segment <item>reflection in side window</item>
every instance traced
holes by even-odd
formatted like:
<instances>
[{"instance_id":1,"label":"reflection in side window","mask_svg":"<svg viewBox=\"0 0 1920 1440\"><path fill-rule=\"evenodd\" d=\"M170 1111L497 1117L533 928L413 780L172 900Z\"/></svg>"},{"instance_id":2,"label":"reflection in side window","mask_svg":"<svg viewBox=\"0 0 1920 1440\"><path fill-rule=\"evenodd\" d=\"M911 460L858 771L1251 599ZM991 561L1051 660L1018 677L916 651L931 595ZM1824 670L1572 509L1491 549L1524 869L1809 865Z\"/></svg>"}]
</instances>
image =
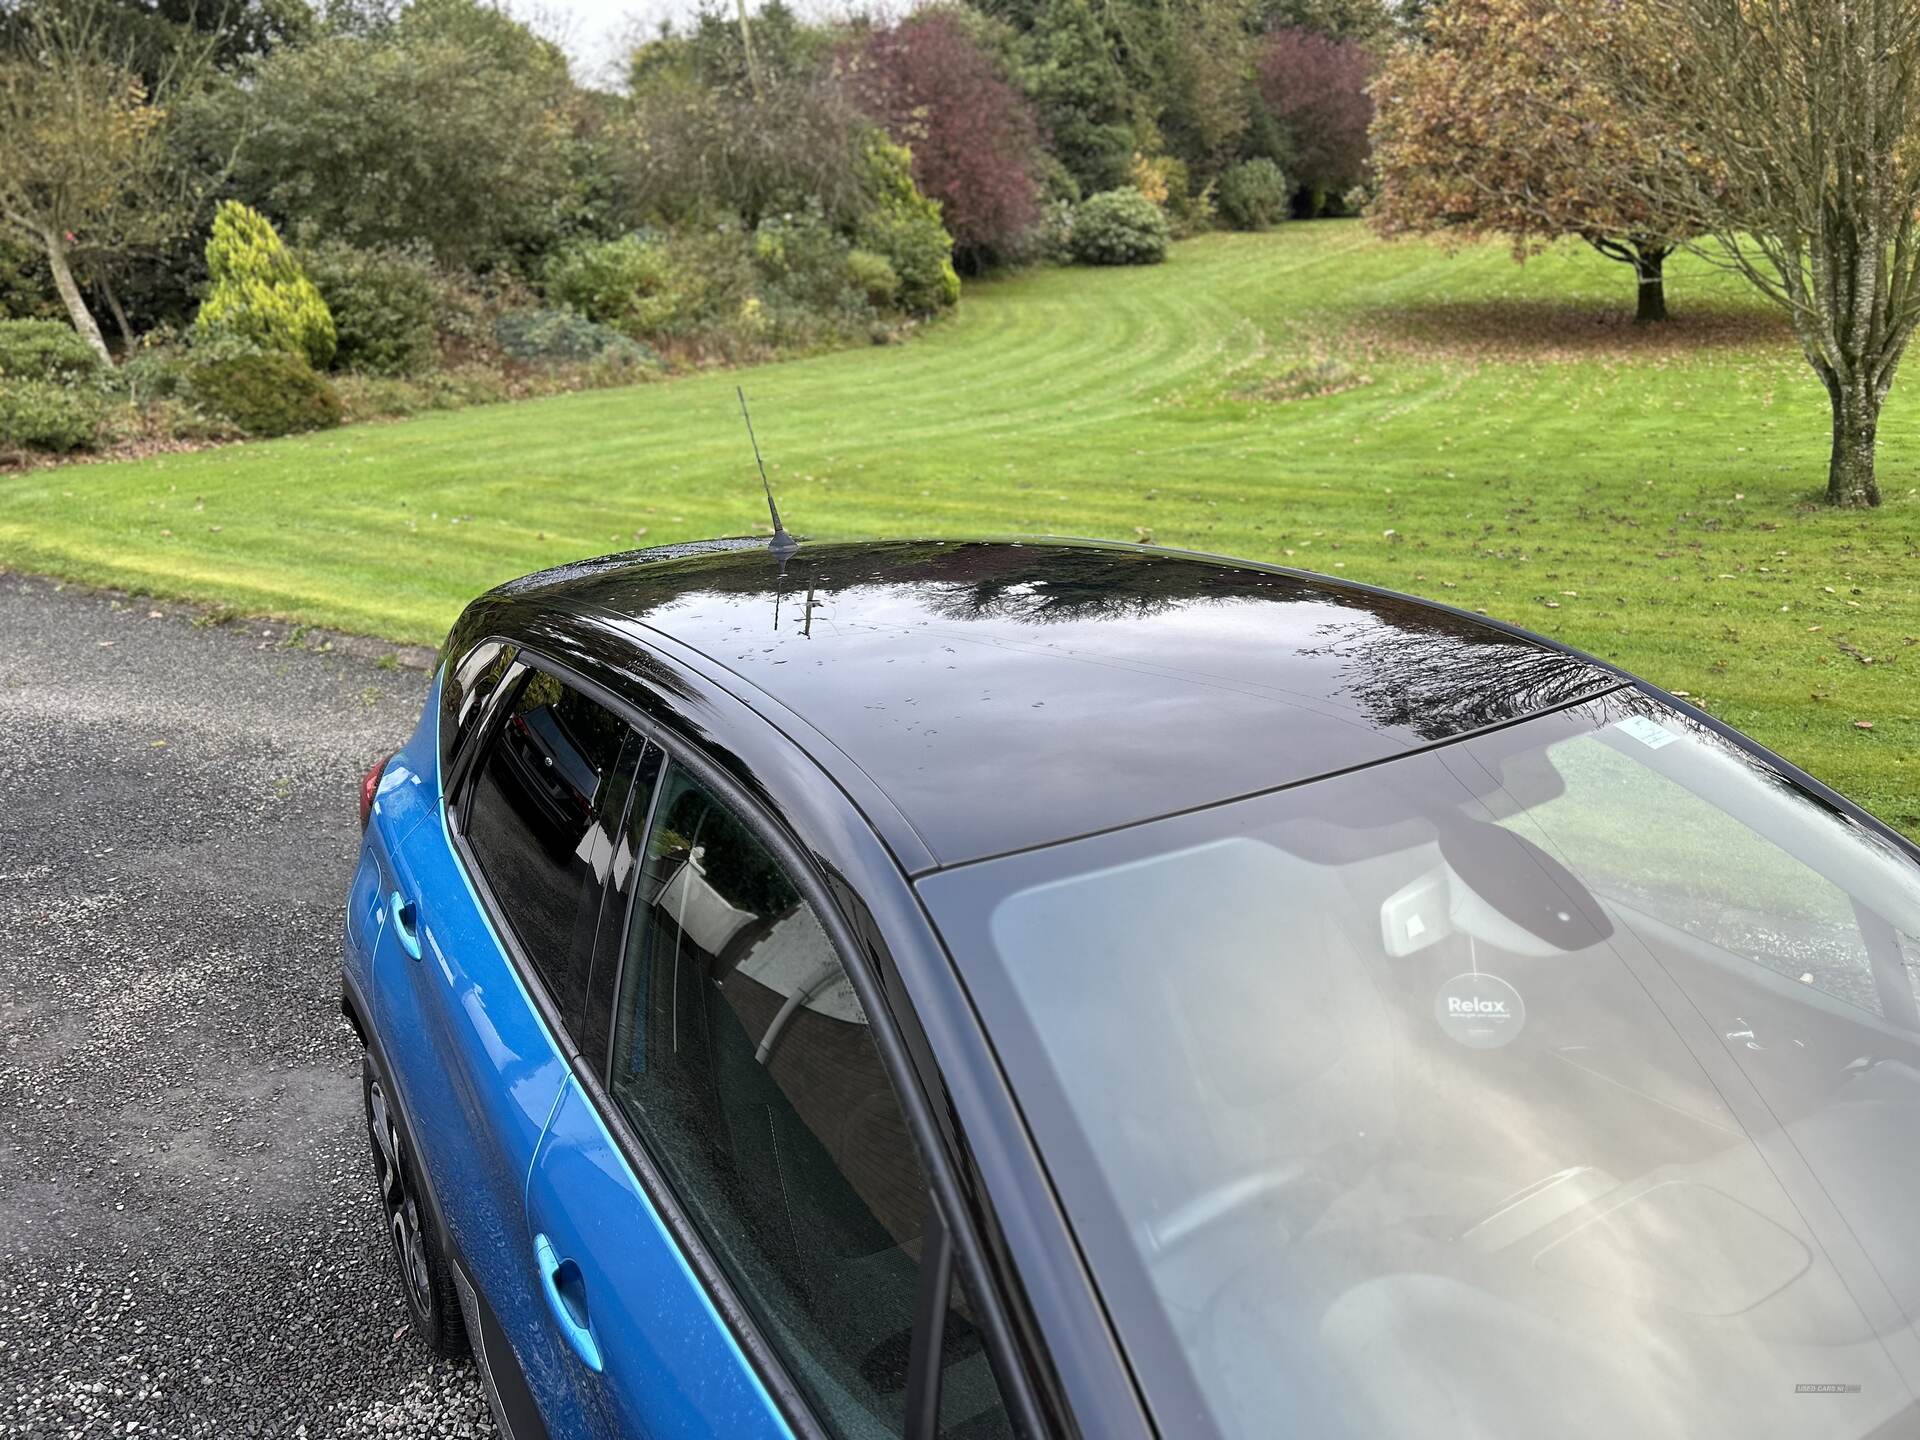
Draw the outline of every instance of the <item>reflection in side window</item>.
<instances>
[{"instance_id":1,"label":"reflection in side window","mask_svg":"<svg viewBox=\"0 0 1920 1440\"><path fill-rule=\"evenodd\" d=\"M584 994L613 846L626 804L637 742L619 764L629 730L617 717L544 672L531 672L495 734L474 779L463 817L463 832L498 907L563 1014L573 1016Z\"/></svg>"},{"instance_id":2,"label":"reflection in side window","mask_svg":"<svg viewBox=\"0 0 1920 1440\"><path fill-rule=\"evenodd\" d=\"M906 1125L848 975L817 918L751 831L689 774L671 769L657 802L620 986L610 1088L822 1419L841 1436L897 1436L903 1418L927 1190ZM999 1413L997 1394L962 1353L953 1403L990 1417ZM965 1346L963 1326L955 1325L946 1347Z\"/></svg>"}]
</instances>

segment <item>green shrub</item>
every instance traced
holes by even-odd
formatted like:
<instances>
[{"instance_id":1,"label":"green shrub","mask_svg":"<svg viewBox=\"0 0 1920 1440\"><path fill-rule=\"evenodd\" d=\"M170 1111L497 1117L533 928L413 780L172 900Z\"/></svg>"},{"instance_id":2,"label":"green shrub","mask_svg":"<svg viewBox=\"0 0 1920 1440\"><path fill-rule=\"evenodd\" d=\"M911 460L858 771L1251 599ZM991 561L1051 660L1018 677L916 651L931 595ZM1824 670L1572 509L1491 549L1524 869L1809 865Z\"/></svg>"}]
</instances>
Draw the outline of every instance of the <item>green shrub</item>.
<instances>
[{"instance_id":1,"label":"green shrub","mask_svg":"<svg viewBox=\"0 0 1920 1440\"><path fill-rule=\"evenodd\" d=\"M848 279L876 310L891 309L898 301L901 285L900 278L889 260L884 256L864 249L855 248L848 251L845 262Z\"/></svg>"},{"instance_id":2,"label":"green shrub","mask_svg":"<svg viewBox=\"0 0 1920 1440\"><path fill-rule=\"evenodd\" d=\"M854 244L882 256L891 264L900 281L899 304L910 313L927 314L957 303L961 285L951 260L952 238L941 223L939 204L925 197L912 182L910 152L883 139L870 142L865 156L865 187L870 207L855 229Z\"/></svg>"},{"instance_id":3,"label":"green shrub","mask_svg":"<svg viewBox=\"0 0 1920 1440\"><path fill-rule=\"evenodd\" d=\"M0 318L58 319L63 311L54 290L43 257L38 247L10 229L0 228Z\"/></svg>"},{"instance_id":4,"label":"green shrub","mask_svg":"<svg viewBox=\"0 0 1920 1440\"><path fill-rule=\"evenodd\" d=\"M851 247L816 210L787 213L763 219L754 231L751 249L756 270L769 285L795 300L831 308L840 303L852 286L846 261Z\"/></svg>"},{"instance_id":5,"label":"green shrub","mask_svg":"<svg viewBox=\"0 0 1920 1440\"><path fill-rule=\"evenodd\" d=\"M45 379L24 379L9 377L0 380L0 451L42 451L64 453L89 447L97 441L105 416L104 399L95 388Z\"/></svg>"},{"instance_id":6,"label":"green shrub","mask_svg":"<svg viewBox=\"0 0 1920 1440\"><path fill-rule=\"evenodd\" d=\"M335 378L333 385L341 401L344 423L353 424L375 419L405 417L435 409L458 407L441 404L439 392L422 381L400 376L379 376L352 372Z\"/></svg>"},{"instance_id":7,"label":"green shrub","mask_svg":"<svg viewBox=\"0 0 1920 1440\"><path fill-rule=\"evenodd\" d=\"M743 314L749 318L744 330L752 331L751 315L757 305L758 278L749 237L735 224L699 226L673 234L667 241L672 261L673 302L671 319L658 325L654 333L661 339L691 341L697 349L717 345L731 354Z\"/></svg>"},{"instance_id":8,"label":"green shrub","mask_svg":"<svg viewBox=\"0 0 1920 1440\"><path fill-rule=\"evenodd\" d=\"M164 397L145 403L136 411L123 412L134 421L133 430L150 438L169 441L229 440L243 437L244 433L234 423L201 408L190 400L184 391L177 397Z\"/></svg>"},{"instance_id":9,"label":"green shrub","mask_svg":"<svg viewBox=\"0 0 1920 1440\"><path fill-rule=\"evenodd\" d=\"M512 312L498 317L493 326L497 341L506 355L525 364L546 365L561 363L579 364L604 359L624 360L639 368L659 366L659 356L650 348L572 310L545 308Z\"/></svg>"},{"instance_id":10,"label":"green shrub","mask_svg":"<svg viewBox=\"0 0 1920 1440\"><path fill-rule=\"evenodd\" d=\"M546 295L551 302L574 309L592 321L612 327L631 337L671 330L684 307L676 285L675 265L666 245L659 240L635 234L608 241L582 241L561 249L548 261L544 276Z\"/></svg>"},{"instance_id":11,"label":"green shrub","mask_svg":"<svg viewBox=\"0 0 1920 1440\"><path fill-rule=\"evenodd\" d=\"M496 369L480 365L464 365L438 370L415 382L427 392L435 409L454 409L474 405L498 403L514 398L514 392L507 378Z\"/></svg>"},{"instance_id":12,"label":"green shrub","mask_svg":"<svg viewBox=\"0 0 1920 1440\"><path fill-rule=\"evenodd\" d=\"M1263 230L1286 217L1290 199L1290 186L1278 165L1270 158L1258 157L1231 166L1222 173L1217 183L1216 202L1219 213L1236 229L1254 231Z\"/></svg>"},{"instance_id":13,"label":"green shrub","mask_svg":"<svg viewBox=\"0 0 1920 1440\"><path fill-rule=\"evenodd\" d=\"M187 352L174 345L143 341L142 345L124 360L115 374L115 378L134 405L142 407L157 401L177 398L186 388L191 370L196 361L214 357Z\"/></svg>"},{"instance_id":14,"label":"green shrub","mask_svg":"<svg viewBox=\"0 0 1920 1440\"><path fill-rule=\"evenodd\" d=\"M1042 207L1038 222L1028 236L1025 248L1017 258L1025 262L1064 265L1073 261L1072 237L1078 206L1076 202L1063 198L1048 200Z\"/></svg>"},{"instance_id":15,"label":"green shrub","mask_svg":"<svg viewBox=\"0 0 1920 1440\"><path fill-rule=\"evenodd\" d=\"M189 330L187 337L191 360L196 364L219 360L256 356L267 352L251 338L226 329L202 329L197 327Z\"/></svg>"},{"instance_id":16,"label":"green shrub","mask_svg":"<svg viewBox=\"0 0 1920 1440\"><path fill-rule=\"evenodd\" d=\"M431 411L452 410L515 399L528 391L514 386L500 372L483 366L462 366L449 369L438 369L418 377L384 377L355 374L340 375L332 383L341 400L345 422L350 424L375 419L403 417Z\"/></svg>"},{"instance_id":17,"label":"green shrub","mask_svg":"<svg viewBox=\"0 0 1920 1440\"><path fill-rule=\"evenodd\" d=\"M334 323L325 301L264 216L237 201L224 201L216 215L205 254L212 282L194 323L197 331L232 334L268 350L301 356L314 369L323 369L331 360L337 343Z\"/></svg>"},{"instance_id":18,"label":"green shrub","mask_svg":"<svg viewBox=\"0 0 1920 1440\"><path fill-rule=\"evenodd\" d=\"M760 277L765 339L777 350L800 351L870 335L878 317L876 306L892 308L902 291L898 273L884 256L854 249L816 208L763 220L753 238L754 266ZM856 271L852 257L857 253L863 256Z\"/></svg>"},{"instance_id":19,"label":"green shrub","mask_svg":"<svg viewBox=\"0 0 1920 1440\"><path fill-rule=\"evenodd\" d=\"M1169 224L1163 212L1136 189L1124 188L1096 194L1083 203L1075 214L1070 244L1074 258L1082 263L1100 265L1155 264L1165 259L1170 238Z\"/></svg>"},{"instance_id":20,"label":"green shrub","mask_svg":"<svg viewBox=\"0 0 1920 1440\"><path fill-rule=\"evenodd\" d=\"M361 249L336 241L302 249L300 260L331 315L337 340L332 362L335 369L377 376L415 375L432 367L438 357L436 279L430 259L417 252L401 248Z\"/></svg>"},{"instance_id":21,"label":"green shrub","mask_svg":"<svg viewBox=\"0 0 1920 1440\"><path fill-rule=\"evenodd\" d=\"M255 354L202 361L189 374L189 396L202 408L226 420L251 437L269 437L336 426L342 421L342 404L332 385L298 356L271 350Z\"/></svg>"},{"instance_id":22,"label":"green shrub","mask_svg":"<svg viewBox=\"0 0 1920 1440\"><path fill-rule=\"evenodd\" d=\"M86 381L98 379L107 368L96 351L64 320L17 319L0 321L0 377L23 380Z\"/></svg>"}]
</instances>

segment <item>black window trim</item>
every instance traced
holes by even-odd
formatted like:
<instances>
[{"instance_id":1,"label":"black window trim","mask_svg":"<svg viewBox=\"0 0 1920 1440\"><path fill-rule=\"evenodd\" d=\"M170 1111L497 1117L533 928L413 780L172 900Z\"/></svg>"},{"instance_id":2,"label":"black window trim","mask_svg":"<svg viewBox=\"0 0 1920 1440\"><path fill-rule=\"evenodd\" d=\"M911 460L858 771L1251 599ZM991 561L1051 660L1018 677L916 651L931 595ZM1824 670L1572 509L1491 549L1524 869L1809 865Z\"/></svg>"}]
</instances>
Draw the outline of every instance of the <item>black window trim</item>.
<instances>
[{"instance_id":1,"label":"black window trim","mask_svg":"<svg viewBox=\"0 0 1920 1440\"><path fill-rule=\"evenodd\" d=\"M442 784L443 795L452 795L462 784L482 746L479 738L490 729L503 693L517 690L524 665L520 658L522 648L517 642L494 635L485 635L477 639L458 654L448 657L441 679L443 687L455 669L476 651L489 644L500 646L505 665L500 678L452 737L436 734L436 753L443 767ZM444 707L436 724L444 724Z\"/></svg>"},{"instance_id":2,"label":"black window trim","mask_svg":"<svg viewBox=\"0 0 1920 1440\"><path fill-rule=\"evenodd\" d=\"M510 636L482 634L466 650L497 640L514 650L509 667L460 741L455 757L456 789L443 791L447 829L459 861L512 965L587 1099L785 1422L802 1440L833 1440L739 1296L651 1153L611 1095L612 1023L603 1027L604 1054L583 1053L530 958L522 951L467 842L462 822L475 764L530 669L546 673L612 713L663 760L647 798L648 810L640 835L643 846L670 766L681 766L710 789L765 846L819 919L867 1014L882 1065L901 1103L929 1193L929 1238L937 1222L944 1273L935 1279L948 1288L958 1263L979 1316L996 1382L1019 1436L1048 1436L1003 1298L990 1272L922 1089L880 990L841 911L800 846L737 781L696 747L644 715L630 700L559 660ZM625 915L609 915L611 887L604 891L596 928L595 961L606 953L606 926L617 920L619 958L610 989L616 997L640 886L633 885ZM909 1417L915 1400L924 1401L925 1378L909 1375ZM921 1348L916 1337L913 1353L937 1363L941 1347ZM606 993L588 977L587 1005ZM631 791L621 825L633 819ZM931 1400L937 1417L938 1385Z\"/></svg>"}]
</instances>

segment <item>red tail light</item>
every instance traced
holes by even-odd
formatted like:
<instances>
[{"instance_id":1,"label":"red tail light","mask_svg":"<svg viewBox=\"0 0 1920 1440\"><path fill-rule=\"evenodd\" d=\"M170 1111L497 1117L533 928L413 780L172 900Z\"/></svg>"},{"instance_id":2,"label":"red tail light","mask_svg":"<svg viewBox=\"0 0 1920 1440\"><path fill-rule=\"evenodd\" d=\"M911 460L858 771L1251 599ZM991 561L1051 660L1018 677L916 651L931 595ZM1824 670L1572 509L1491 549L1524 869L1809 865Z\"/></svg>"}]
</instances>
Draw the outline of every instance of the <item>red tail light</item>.
<instances>
[{"instance_id":1,"label":"red tail light","mask_svg":"<svg viewBox=\"0 0 1920 1440\"><path fill-rule=\"evenodd\" d=\"M383 757L372 766L361 779L359 789L359 818L363 832L369 823L372 809L381 779L387 766L398 752L393 752Z\"/></svg>"}]
</instances>

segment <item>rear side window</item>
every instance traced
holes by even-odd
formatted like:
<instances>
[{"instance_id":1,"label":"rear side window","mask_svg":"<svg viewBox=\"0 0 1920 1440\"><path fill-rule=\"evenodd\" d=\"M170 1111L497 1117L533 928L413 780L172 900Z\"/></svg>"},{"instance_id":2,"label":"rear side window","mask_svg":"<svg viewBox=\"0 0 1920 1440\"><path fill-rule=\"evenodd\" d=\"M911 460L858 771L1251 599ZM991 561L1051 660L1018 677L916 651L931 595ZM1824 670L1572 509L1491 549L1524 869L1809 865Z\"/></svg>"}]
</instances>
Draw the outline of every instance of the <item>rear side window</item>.
<instances>
[{"instance_id":1,"label":"rear side window","mask_svg":"<svg viewBox=\"0 0 1920 1440\"><path fill-rule=\"evenodd\" d=\"M531 670L490 740L477 768L464 810L462 833L501 917L566 1017L579 1014L592 961L597 923L641 743L618 717L545 672Z\"/></svg>"},{"instance_id":2,"label":"rear side window","mask_svg":"<svg viewBox=\"0 0 1920 1440\"><path fill-rule=\"evenodd\" d=\"M751 830L693 776L672 768L656 801L619 987L609 1088L823 1422L838 1436L898 1436L903 1427L928 1190L905 1121L851 980L817 917ZM1005 1414L977 1332L962 1308L947 1325L942 1409L964 1435L1006 1434Z\"/></svg>"}]
</instances>

